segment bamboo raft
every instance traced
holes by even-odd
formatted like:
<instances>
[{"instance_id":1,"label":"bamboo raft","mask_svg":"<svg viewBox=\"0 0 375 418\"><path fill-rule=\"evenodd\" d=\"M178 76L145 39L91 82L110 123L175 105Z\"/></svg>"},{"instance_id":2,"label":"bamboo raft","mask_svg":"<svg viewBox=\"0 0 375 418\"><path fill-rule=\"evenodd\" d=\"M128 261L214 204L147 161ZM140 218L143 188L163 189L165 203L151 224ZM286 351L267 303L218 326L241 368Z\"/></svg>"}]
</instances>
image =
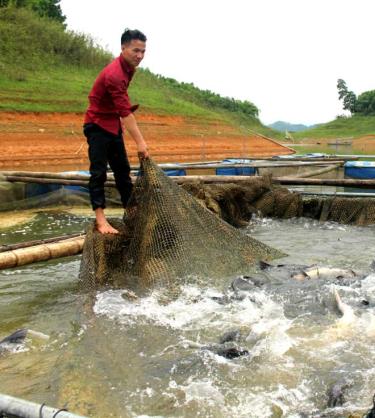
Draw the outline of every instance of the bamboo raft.
<instances>
[{"instance_id":1,"label":"bamboo raft","mask_svg":"<svg viewBox=\"0 0 375 418\"><path fill-rule=\"evenodd\" d=\"M51 242L37 243L33 242L18 244L19 248L10 249L0 252L0 269L17 267L29 264L78 254L82 252L85 237L84 233L79 235L65 239L61 239L61 237L56 238Z\"/></svg>"}]
</instances>

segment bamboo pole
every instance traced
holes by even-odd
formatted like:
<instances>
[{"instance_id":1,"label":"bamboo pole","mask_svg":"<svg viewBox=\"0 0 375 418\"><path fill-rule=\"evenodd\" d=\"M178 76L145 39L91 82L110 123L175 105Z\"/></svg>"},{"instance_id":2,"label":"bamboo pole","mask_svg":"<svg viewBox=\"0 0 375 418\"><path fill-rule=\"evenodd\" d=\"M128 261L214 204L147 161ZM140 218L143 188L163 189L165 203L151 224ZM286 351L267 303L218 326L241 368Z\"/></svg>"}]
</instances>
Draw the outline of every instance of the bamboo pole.
<instances>
[{"instance_id":1,"label":"bamboo pole","mask_svg":"<svg viewBox=\"0 0 375 418\"><path fill-rule=\"evenodd\" d=\"M7 176L15 177L13 176L22 177L26 177L52 179L80 180L88 180L90 176L88 175L90 174L70 173L46 172L22 171L1 171L0 176L9 177ZM113 178L114 175L108 174L108 178Z\"/></svg>"},{"instance_id":2,"label":"bamboo pole","mask_svg":"<svg viewBox=\"0 0 375 418\"><path fill-rule=\"evenodd\" d=\"M25 265L40 261L44 261L57 258L74 255L78 254L82 252L85 236L82 236L74 238L68 239L53 243L42 244L3 252L0 253L0 269L16 267Z\"/></svg>"},{"instance_id":3,"label":"bamboo pole","mask_svg":"<svg viewBox=\"0 0 375 418\"><path fill-rule=\"evenodd\" d=\"M284 185L323 185L347 187L369 188L371 189L375 188L375 180L371 179L361 180L363 179L319 179L307 178L285 177L273 177L271 182ZM207 175L203 176L171 176L170 178L174 180L178 184L182 184L194 181L208 184L215 183L235 183L250 182L260 177L258 176L214 176Z\"/></svg>"},{"instance_id":4,"label":"bamboo pole","mask_svg":"<svg viewBox=\"0 0 375 418\"><path fill-rule=\"evenodd\" d=\"M273 182L278 183L285 185L321 185L328 186L351 187L375 189L375 179L324 179L306 178L284 177L280 178L273 178Z\"/></svg>"},{"instance_id":5,"label":"bamboo pole","mask_svg":"<svg viewBox=\"0 0 375 418\"><path fill-rule=\"evenodd\" d=\"M173 165L161 165L161 168L166 169L182 169L187 168L191 169L194 168L198 169L217 168L243 168L247 167L262 168L285 167L315 166L324 166L337 163L344 163L345 161L341 159L325 161L297 161L279 160L266 162L262 161L258 161L254 160L248 163L236 163L206 164L199 164L191 165L187 166L183 164Z\"/></svg>"},{"instance_id":6,"label":"bamboo pole","mask_svg":"<svg viewBox=\"0 0 375 418\"><path fill-rule=\"evenodd\" d=\"M6 181L13 182L20 182L40 184L53 184L68 185L88 187L88 180L76 180L72 179L54 178L40 178L36 177L16 176L5 175L4 178ZM109 181L106 183L107 187L115 187L114 181Z\"/></svg>"},{"instance_id":7,"label":"bamboo pole","mask_svg":"<svg viewBox=\"0 0 375 418\"><path fill-rule=\"evenodd\" d=\"M55 237L47 238L39 240L34 240L26 242L23 242L15 244L6 244L0 245L0 252L11 251L22 248L25 248L37 245L56 242L68 239L70 239L78 237L84 237L84 233L75 233L77 234L73 234Z\"/></svg>"},{"instance_id":8,"label":"bamboo pole","mask_svg":"<svg viewBox=\"0 0 375 418\"><path fill-rule=\"evenodd\" d=\"M375 188L375 180L371 179L317 179L309 178L287 177L275 177L271 180L275 183L286 185L323 185L347 187L370 188L371 189ZM170 176L169 178L173 180L178 184L182 184L190 182L196 181L208 184L213 183L232 183L251 182L259 176L229 176L205 175L193 176ZM87 187L89 182L81 180L46 179L35 178L29 177L5 176L5 179L12 182L22 182L46 184L57 184L82 186ZM105 183L105 187L116 187L115 182L110 180ZM133 181L135 181L137 177L132 177Z\"/></svg>"},{"instance_id":9,"label":"bamboo pole","mask_svg":"<svg viewBox=\"0 0 375 418\"><path fill-rule=\"evenodd\" d=\"M331 167L327 167L317 170L313 170L299 174L297 174L293 177L298 178L307 178L312 177L330 172L342 166L343 164L339 163L341 164L336 164Z\"/></svg>"},{"instance_id":10,"label":"bamboo pole","mask_svg":"<svg viewBox=\"0 0 375 418\"><path fill-rule=\"evenodd\" d=\"M253 160L247 163L205 163L183 164L159 164L159 167L164 170L191 169L205 169L210 168L214 169L219 168L243 168L247 167L262 168L285 167L314 166L316 165L321 166L340 163L344 164L344 159L331 159L333 160L306 161L270 160L268 163L267 160ZM75 173L38 172L22 171L1 171L0 175L6 176L15 176L26 177L71 179L72 180L87 180L90 175ZM140 166L132 166L132 170L138 170ZM113 180L113 175L108 172L108 178Z\"/></svg>"}]
</instances>

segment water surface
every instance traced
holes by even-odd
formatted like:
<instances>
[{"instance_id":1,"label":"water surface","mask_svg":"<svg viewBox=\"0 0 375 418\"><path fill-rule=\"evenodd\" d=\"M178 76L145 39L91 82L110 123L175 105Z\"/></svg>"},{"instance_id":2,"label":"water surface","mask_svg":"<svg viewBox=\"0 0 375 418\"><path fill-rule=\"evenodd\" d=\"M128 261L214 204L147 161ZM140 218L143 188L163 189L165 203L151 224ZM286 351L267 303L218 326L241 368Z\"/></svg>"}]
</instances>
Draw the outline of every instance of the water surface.
<instances>
[{"instance_id":1,"label":"water surface","mask_svg":"<svg viewBox=\"0 0 375 418\"><path fill-rule=\"evenodd\" d=\"M244 299L221 304L217 298L227 293L232 278L225 278L208 287L204 282L183 285L179 296L170 301L159 291L137 301L124 300L121 290L109 290L97 293L92 301L79 294L77 285L80 257L72 257L0 272L0 338L22 326L50 335L49 341L28 340L14 351L0 355L0 392L62 407L67 402L73 412L102 417L162 416L167 417L287 417L318 416L323 412L332 417L348 416L351 411L363 412L370 407L375 384L375 376L373 343L375 335L375 276L371 275L370 266L375 254L375 227L355 227L329 223L320 223L302 218L286 221L255 219L244 232L289 254L286 258L276 261L290 264L309 265L315 264L353 269L359 274L354 280L313 280L298 282L290 279L289 274L281 271L267 273L256 269L252 275L265 283L247 293ZM81 231L87 223L87 219L65 214L42 214L29 224L0 233L0 244ZM223 333L238 328L243 336L239 344L249 351L249 356L229 360L201 347L217 343ZM327 409L327 389L342 379L348 379L350 386L345 393L345 403L341 408ZM334 283L344 302L353 308L355 315L353 322L343 323L337 310L331 292ZM364 298L370 302L368 306L363 305Z\"/></svg>"}]
</instances>

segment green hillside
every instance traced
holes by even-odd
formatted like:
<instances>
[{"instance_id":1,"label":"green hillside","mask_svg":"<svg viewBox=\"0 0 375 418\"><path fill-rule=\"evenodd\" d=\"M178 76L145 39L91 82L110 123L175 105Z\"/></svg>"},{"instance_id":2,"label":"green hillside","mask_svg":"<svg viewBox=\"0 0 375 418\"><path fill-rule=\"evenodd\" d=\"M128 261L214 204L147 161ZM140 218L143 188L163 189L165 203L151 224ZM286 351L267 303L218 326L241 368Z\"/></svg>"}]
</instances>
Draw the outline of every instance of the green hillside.
<instances>
[{"instance_id":1,"label":"green hillside","mask_svg":"<svg viewBox=\"0 0 375 418\"><path fill-rule=\"evenodd\" d=\"M339 117L332 121L325 124L316 125L314 128L294 133L292 138L298 139L309 138L313 138L317 139L322 138L353 138L371 134L375 135L375 116L365 116L355 115L351 117Z\"/></svg>"},{"instance_id":2,"label":"green hillside","mask_svg":"<svg viewBox=\"0 0 375 418\"><path fill-rule=\"evenodd\" d=\"M6 7L0 9L0 111L49 112L83 112L87 105L87 95L100 69L113 59L112 55L96 45L89 36L65 30L61 23L37 15L30 10ZM149 70L139 69L136 74L129 93L134 103L141 103L143 111L158 114L165 114L206 119L220 119L236 125L245 133L250 129L275 137L281 136L260 123L256 106L250 102L224 98L212 92L201 90L189 83L180 83L172 79L153 74Z\"/></svg>"}]
</instances>

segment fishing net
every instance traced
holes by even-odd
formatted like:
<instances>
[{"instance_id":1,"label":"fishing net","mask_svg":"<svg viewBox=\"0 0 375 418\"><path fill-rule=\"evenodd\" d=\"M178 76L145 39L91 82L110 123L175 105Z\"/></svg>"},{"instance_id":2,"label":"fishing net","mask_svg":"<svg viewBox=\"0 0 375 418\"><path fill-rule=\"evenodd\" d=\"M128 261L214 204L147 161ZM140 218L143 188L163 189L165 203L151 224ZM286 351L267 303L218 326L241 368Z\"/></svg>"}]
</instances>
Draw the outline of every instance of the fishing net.
<instances>
[{"instance_id":1,"label":"fishing net","mask_svg":"<svg viewBox=\"0 0 375 418\"><path fill-rule=\"evenodd\" d=\"M234 226L245 226L254 214L259 216L268 217L275 217L285 219L299 216L303 216L303 200L300 194L291 192L285 188L272 185L272 179L269 175L262 177L250 177L249 180L240 184L229 183L223 184L205 184L191 183L181 186L187 190L208 208Z\"/></svg>"},{"instance_id":2,"label":"fishing net","mask_svg":"<svg viewBox=\"0 0 375 418\"><path fill-rule=\"evenodd\" d=\"M375 225L375 198L363 198L332 196L304 196L297 192L293 192L284 187L273 184L271 177L250 177L248 181L237 184L230 183L222 184L209 184L189 183L182 186L213 212L234 226L242 226L248 223L254 214L258 216L285 219L304 217L316 219L323 222L328 221L361 226Z\"/></svg>"},{"instance_id":3,"label":"fishing net","mask_svg":"<svg viewBox=\"0 0 375 418\"><path fill-rule=\"evenodd\" d=\"M120 231L120 235L105 235L98 233L93 224L88 229L81 262L80 279L85 289L92 288L107 284L139 290L145 290L160 284L164 286L174 285L178 279L198 277L217 278L247 273L255 261L260 259L267 260L282 256L282 253L250 237L213 214L200 199L196 199L164 174L158 166L149 159L143 162L132 196L122 222L110 221ZM266 186L259 184L258 189L248 192L253 196L260 195Z\"/></svg>"},{"instance_id":4,"label":"fishing net","mask_svg":"<svg viewBox=\"0 0 375 418\"><path fill-rule=\"evenodd\" d=\"M323 221L332 221L345 224L349 224L361 226L365 226L375 224L375 199L371 198L337 197L328 197L324 198L320 197L314 197L310 198L304 199L303 206L303 216L309 217Z\"/></svg>"}]
</instances>

